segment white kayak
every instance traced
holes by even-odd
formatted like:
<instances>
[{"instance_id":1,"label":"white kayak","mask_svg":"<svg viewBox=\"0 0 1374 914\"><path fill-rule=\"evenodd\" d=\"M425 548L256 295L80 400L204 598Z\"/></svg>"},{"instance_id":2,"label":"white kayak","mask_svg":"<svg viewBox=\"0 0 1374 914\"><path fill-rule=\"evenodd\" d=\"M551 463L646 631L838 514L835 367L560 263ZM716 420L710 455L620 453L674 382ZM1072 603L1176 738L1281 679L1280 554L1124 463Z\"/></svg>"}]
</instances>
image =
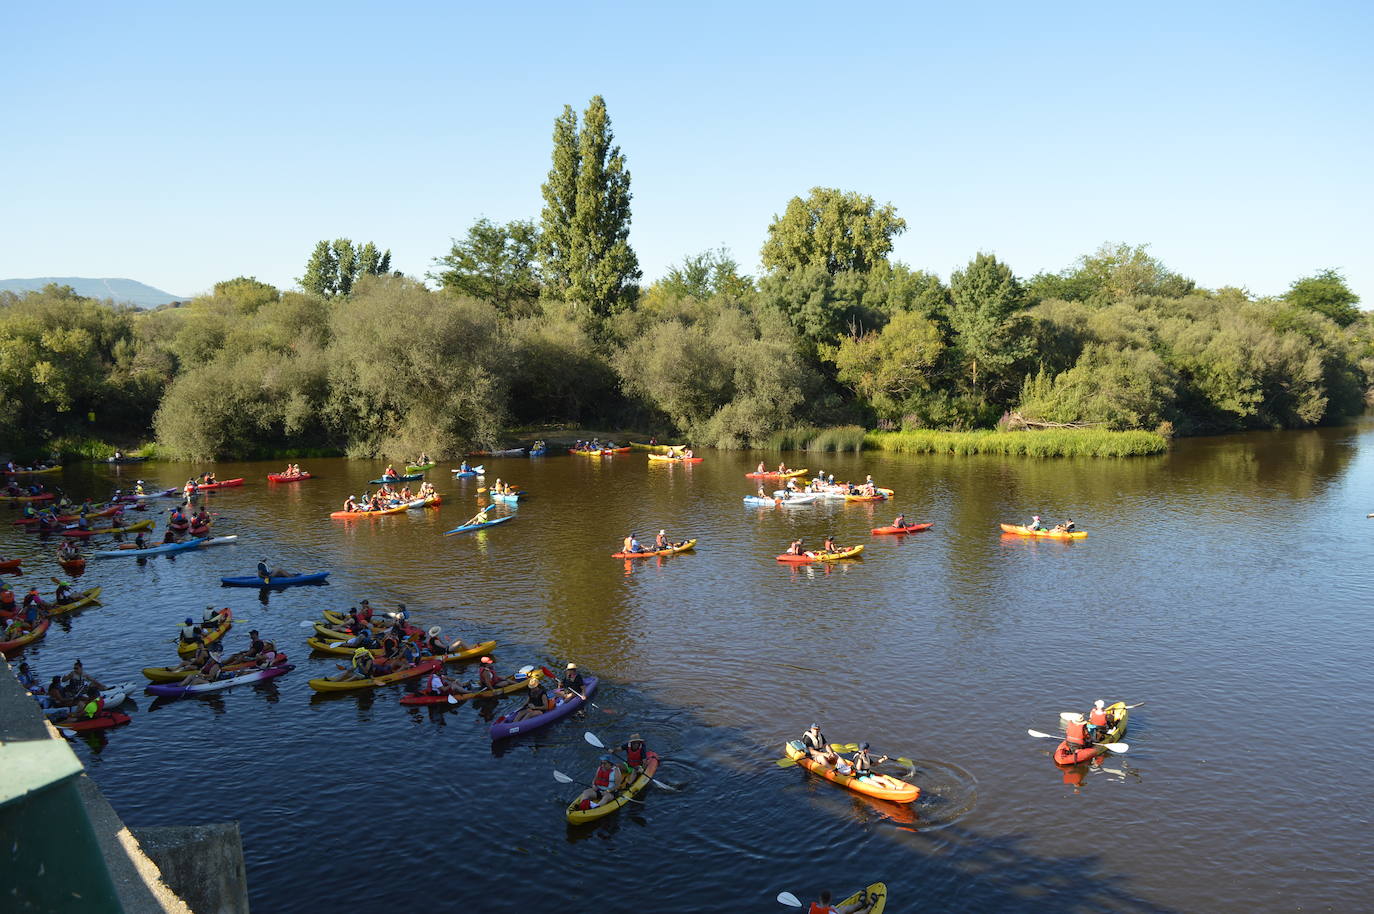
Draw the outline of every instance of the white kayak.
<instances>
[{"instance_id":1,"label":"white kayak","mask_svg":"<svg viewBox=\"0 0 1374 914\"><path fill-rule=\"evenodd\" d=\"M105 703L105 708L114 708L126 701L130 694L138 688L140 684L131 682L109 687L100 693ZM59 718L68 716L72 709L68 706L60 706L56 707L45 707L42 712L51 719Z\"/></svg>"}]
</instances>

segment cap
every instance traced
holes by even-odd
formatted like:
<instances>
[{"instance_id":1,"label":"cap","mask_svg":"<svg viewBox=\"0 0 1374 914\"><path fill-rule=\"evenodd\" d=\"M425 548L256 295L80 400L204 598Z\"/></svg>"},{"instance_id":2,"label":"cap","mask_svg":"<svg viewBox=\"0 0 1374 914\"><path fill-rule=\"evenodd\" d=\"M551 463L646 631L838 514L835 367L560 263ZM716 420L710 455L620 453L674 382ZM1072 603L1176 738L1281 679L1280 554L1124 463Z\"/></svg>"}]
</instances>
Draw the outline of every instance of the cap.
<instances>
[{"instance_id":1,"label":"cap","mask_svg":"<svg viewBox=\"0 0 1374 914\"><path fill-rule=\"evenodd\" d=\"M537 678L530 678L528 682L528 688L532 689L537 687L539 684Z\"/></svg>"},{"instance_id":2,"label":"cap","mask_svg":"<svg viewBox=\"0 0 1374 914\"><path fill-rule=\"evenodd\" d=\"M482 656L479 662L483 664L488 664L493 662L491 656Z\"/></svg>"},{"instance_id":3,"label":"cap","mask_svg":"<svg viewBox=\"0 0 1374 914\"><path fill-rule=\"evenodd\" d=\"M818 724L813 722L810 726L811 727L808 729L817 730L819 729L819 725Z\"/></svg>"},{"instance_id":4,"label":"cap","mask_svg":"<svg viewBox=\"0 0 1374 914\"><path fill-rule=\"evenodd\" d=\"M255 635L259 634L259 630L253 629L249 631L250 636L251 635Z\"/></svg>"},{"instance_id":5,"label":"cap","mask_svg":"<svg viewBox=\"0 0 1374 914\"><path fill-rule=\"evenodd\" d=\"M614 757L608 754L604 754L600 756L600 761L603 762L614 763Z\"/></svg>"},{"instance_id":6,"label":"cap","mask_svg":"<svg viewBox=\"0 0 1374 914\"><path fill-rule=\"evenodd\" d=\"M565 669L570 670L577 669L577 664L571 662L567 664Z\"/></svg>"},{"instance_id":7,"label":"cap","mask_svg":"<svg viewBox=\"0 0 1374 914\"><path fill-rule=\"evenodd\" d=\"M429 628L428 631L428 635L431 637L437 637L441 631L441 627L436 625Z\"/></svg>"},{"instance_id":8,"label":"cap","mask_svg":"<svg viewBox=\"0 0 1374 914\"><path fill-rule=\"evenodd\" d=\"M866 741L859 743L859 749L867 751L870 747L870 744Z\"/></svg>"},{"instance_id":9,"label":"cap","mask_svg":"<svg viewBox=\"0 0 1374 914\"><path fill-rule=\"evenodd\" d=\"M189 625L193 625L194 623L192 618L188 616L185 620L185 624Z\"/></svg>"}]
</instances>

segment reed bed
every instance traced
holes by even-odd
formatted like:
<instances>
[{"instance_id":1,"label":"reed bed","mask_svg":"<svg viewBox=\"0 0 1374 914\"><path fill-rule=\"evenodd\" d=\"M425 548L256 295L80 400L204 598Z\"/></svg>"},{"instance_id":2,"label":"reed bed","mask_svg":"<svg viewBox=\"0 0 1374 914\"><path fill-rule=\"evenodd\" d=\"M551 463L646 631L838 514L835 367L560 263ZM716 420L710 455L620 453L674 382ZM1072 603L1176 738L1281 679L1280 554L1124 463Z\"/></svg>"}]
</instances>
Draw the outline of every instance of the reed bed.
<instances>
[{"instance_id":1,"label":"reed bed","mask_svg":"<svg viewBox=\"0 0 1374 914\"><path fill-rule=\"evenodd\" d=\"M1142 430L1116 431L1097 429L1052 429L1019 431L976 431L962 432L931 430L917 430L894 432L870 432L865 435L865 445L870 448L897 453L970 455L975 454L1039 457L1128 457L1160 454L1168 451L1168 440L1160 434Z\"/></svg>"}]
</instances>

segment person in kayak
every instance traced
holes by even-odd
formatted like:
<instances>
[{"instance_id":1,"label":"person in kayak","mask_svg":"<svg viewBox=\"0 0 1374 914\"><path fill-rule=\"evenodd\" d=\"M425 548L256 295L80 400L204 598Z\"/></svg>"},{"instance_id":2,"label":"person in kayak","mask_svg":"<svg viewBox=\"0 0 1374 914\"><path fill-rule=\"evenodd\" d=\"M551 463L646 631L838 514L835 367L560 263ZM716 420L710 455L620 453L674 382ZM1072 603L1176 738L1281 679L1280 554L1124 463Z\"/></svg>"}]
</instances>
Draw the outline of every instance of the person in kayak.
<instances>
[{"instance_id":1,"label":"person in kayak","mask_svg":"<svg viewBox=\"0 0 1374 914\"><path fill-rule=\"evenodd\" d=\"M809 757L814 761L827 767L833 767L838 760L837 754L830 749L829 744L820 729L818 724L813 723L810 727L802 736L801 741L804 749Z\"/></svg>"},{"instance_id":2,"label":"person in kayak","mask_svg":"<svg viewBox=\"0 0 1374 914\"><path fill-rule=\"evenodd\" d=\"M54 602L57 606L72 602L80 598L81 595L76 594L73 589L71 582L63 580L57 586L54 597Z\"/></svg>"},{"instance_id":3,"label":"person in kayak","mask_svg":"<svg viewBox=\"0 0 1374 914\"><path fill-rule=\"evenodd\" d=\"M904 513L900 513L894 520L892 524L893 527L899 529L904 529L907 525Z\"/></svg>"},{"instance_id":4,"label":"person in kayak","mask_svg":"<svg viewBox=\"0 0 1374 914\"><path fill-rule=\"evenodd\" d=\"M513 722L518 722L550 711L556 706L553 699L548 693L538 678L532 677L528 681L526 700L524 706L513 716Z\"/></svg>"},{"instance_id":5,"label":"person in kayak","mask_svg":"<svg viewBox=\"0 0 1374 914\"><path fill-rule=\"evenodd\" d=\"M666 529L661 529L655 538L654 551L660 551L667 550L673 546L666 536Z\"/></svg>"},{"instance_id":6,"label":"person in kayak","mask_svg":"<svg viewBox=\"0 0 1374 914\"><path fill-rule=\"evenodd\" d=\"M209 659L198 669L193 671L178 684L183 688L195 685L207 684L215 681L221 677L224 671L218 655L210 652Z\"/></svg>"},{"instance_id":7,"label":"person in kayak","mask_svg":"<svg viewBox=\"0 0 1374 914\"><path fill-rule=\"evenodd\" d=\"M60 561L71 561L80 557L79 549L72 540L68 539L63 541L59 547L58 553Z\"/></svg>"},{"instance_id":8,"label":"person in kayak","mask_svg":"<svg viewBox=\"0 0 1374 914\"><path fill-rule=\"evenodd\" d=\"M833 539L833 535L827 535L827 536L824 542L822 552L825 553L835 553L841 551Z\"/></svg>"},{"instance_id":9,"label":"person in kayak","mask_svg":"<svg viewBox=\"0 0 1374 914\"><path fill-rule=\"evenodd\" d=\"M586 699L585 681L576 664L571 662L567 665L557 692L558 697L566 700L575 697Z\"/></svg>"},{"instance_id":10,"label":"person in kayak","mask_svg":"<svg viewBox=\"0 0 1374 914\"><path fill-rule=\"evenodd\" d=\"M36 586L32 586L23 598L23 608L27 610L32 607L36 607L39 611L46 612L50 605L42 598Z\"/></svg>"},{"instance_id":11,"label":"person in kayak","mask_svg":"<svg viewBox=\"0 0 1374 914\"><path fill-rule=\"evenodd\" d=\"M648 749L644 740L639 733L632 733L628 741L619 747L623 754L627 763L635 770L642 769L648 758Z\"/></svg>"},{"instance_id":12,"label":"person in kayak","mask_svg":"<svg viewBox=\"0 0 1374 914\"><path fill-rule=\"evenodd\" d=\"M613 756L606 754L600 757L598 768L594 774L592 785L582 792L575 802L577 808L584 811L601 805L609 800L614 799L616 790L620 783L620 770Z\"/></svg>"},{"instance_id":13,"label":"person in kayak","mask_svg":"<svg viewBox=\"0 0 1374 914\"><path fill-rule=\"evenodd\" d=\"M465 458L460 464L459 472L464 473L468 473L472 472L471 468L468 461Z\"/></svg>"},{"instance_id":14,"label":"person in kayak","mask_svg":"<svg viewBox=\"0 0 1374 914\"><path fill-rule=\"evenodd\" d=\"M799 538L799 539L793 541L788 547L785 554L799 556L805 554L803 546L803 540Z\"/></svg>"},{"instance_id":15,"label":"person in kayak","mask_svg":"<svg viewBox=\"0 0 1374 914\"><path fill-rule=\"evenodd\" d=\"M392 465L389 464L382 475L384 479L393 480L398 478L398 475Z\"/></svg>"},{"instance_id":16,"label":"person in kayak","mask_svg":"<svg viewBox=\"0 0 1374 914\"><path fill-rule=\"evenodd\" d=\"M890 758L885 755L876 760L872 759L870 755L870 744L865 740L859 744L858 749L847 761L849 775L858 779L872 779L872 765L886 761Z\"/></svg>"},{"instance_id":17,"label":"person in kayak","mask_svg":"<svg viewBox=\"0 0 1374 914\"><path fill-rule=\"evenodd\" d=\"M420 694L429 695L445 695L454 693L454 683L442 674L441 668L436 668L429 673L422 677L421 683Z\"/></svg>"},{"instance_id":18,"label":"person in kayak","mask_svg":"<svg viewBox=\"0 0 1374 914\"><path fill-rule=\"evenodd\" d=\"M7 642L16 640L28 634L31 630L28 624L21 617L15 617L8 622L0 633L0 641Z\"/></svg>"},{"instance_id":19,"label":"person in kayak","mask_svg":"<svg viewBox=\"0 0 1374 914\"><path fill-rule=\"evenodd\" d=\"M369 626L363 625L352 637L343 642L343 646L365 649L370 651L378 648L378 641L372 630Z\"/></svg>"},{"instance_id":20,"label":"person in kayak","mask_svg":"<svg viewBox=\"0 0 1374 914\"><path fill-rule=\"evenodd\" d=\"M353 681L374 678L377 674L377 668L370 650L364 647L358 647L351 656L349 666L338 674L329 678L336 681Z\"/></svg>"},{"instance_id":21,"label":"person in kayak","mask_svg":"<svg viewBox=\"0 0 1374 914\"><path fill-rule=\"evenodd\" d=\"M183 624L180 628L179 634L180 644L187 645L202 642L202 629L194 621L192 617L186 617Z\"/></svg>"},{"instance_id":22,"label":"person in kayak","mask_svg":"<svg viewBox=\"0 0 1374 914\"><path fill-rule=\"evenodd\" d=\"M33 673L27 662L21 662L18 671L17 678L21 686L30 692L41 691L41 682L36 674Z\"/></svg>"},{"instance_id":23,"label":"person in kayak","mask_svg":"<svg viewBox=\"0 0 1374 914\"><path fill-rule=\"evenodd\" d=\"M496 673L493 660L490 656L483 656L479 662L479 689L494 691L507 685L511 680Z\"/></svg>"},{"instance_id":24,"label":"person in kayak","mask_svg":"<svg viewBox=\"0 0 1374 914\"><path fill-rule=\"evenodd\" d=\"M265 558L257 564L257 576L265 583L269 583L271 579L276 578L293 577L297 574L279 567L274 570L269 571Z\"/></svg>"},{"instance_id":25,"label":"person in kayak","mask_svg":"<svg viewBox=\"0 0 1374 914\"><path fill-rule=\"evenodd\" d=\"M832 904L832 893L826 889L819 893L818 900L810 904L808 914L862 914L872 908L872 901L865 891L862 898L856 902L839 907Z\"/></svg>"},{"instance_id":26,"label":"person in kayak","mask_svg":"<svg viewBox=\"0 0 1374 914\"><path fill-rule=\"evenodd\" d=\"M1065 742L1071 750L1076 751L1091 747L1094 742L1088 728L1087 722L1082 714L1075 714L1066 721L1066 735Z\"/></svg>"},{"instance_id":27,"label":"person in kayak","mask_svg":"<svg viewBox=\"0 0 1374 914\"><path fill-rule=\"evenodd\" d=\"M441 656L451 653L458 653L468 650L468 647L460 637L447 642L440 637L442 630L440 626L432 626L428 631L421 645L422 653L434 656Z\"/></svg>"},{"instance_id":28,"label":"person in kayak","mask_svg":"<svg viewBox=\"0 0 1374 914\"><path fill-rule=\"evenodd\" d=\"M622 552L627 554L638 553L644 551L642 547L635 538L633 534L629 534L623 539Z\"/></svg>"},{"instance_id":29,"label":"person in kayak","mask_svg":"<svg viewBox=\"0 0 1374 914\"><path fill-rule=\"evenodd\" d=\"M0 582L0 615L13 615L16 611L16 598L13 590L5 582Z\"/></svg>"},{"instance_id":30,"label":"person in kayak","mask_svg":"<svg viewBox=\"0 0 1374 914\"><path fill-rule=\"evenodd\" d=\"M60 727L93 719L100 715L104 709L104 700L97 695L83 702L74 703L67 717L57 722L56 726Z\"/></svg>"},{"instance_id":31,"label":"person in kayak","mask_svg":"<svg viewBox=\"0 0 1374 914\"><path fill-rule=\"evenodd\" d=\"M1095 740L1109 731L1113 724L1111 716L1106 710L1104 700L1098 699L1089 713L1087 720L1089 735Z\"/></svg>"},{"instance_id":32,"label":"person in kayak","mask_svg":"<svg viewBox=\"0 0 1374 914\"><path fill-rule=\"evenodd\" d=\"M1034 531L1043 531L1045 528L1042 523L1039 515L1034 515L1031 520L1030 524L1027 525L1027 529Z\"/></svg>"},{"instance_id":33,"label":"person in kayak","mask_svg":"<svg viewBox=\"0 0 1374 914\"><path fill-rule=\"evenodd\" d=\"M766 467L764 462L760 461L756 468L755 473L761 476L766 474Z\"/></svg>"},{"instance_id":34,"label":"person in kayak","mask_svg":"<svg viewBox=\"0 0 1374 914\"><path fill-rule=\"evenodd\" d=\"M1074 522L1070 519L1055 525L1053 529L1054 532L1066 533L1073 532L1076 526Z\"/></svg>"}]
</instances>

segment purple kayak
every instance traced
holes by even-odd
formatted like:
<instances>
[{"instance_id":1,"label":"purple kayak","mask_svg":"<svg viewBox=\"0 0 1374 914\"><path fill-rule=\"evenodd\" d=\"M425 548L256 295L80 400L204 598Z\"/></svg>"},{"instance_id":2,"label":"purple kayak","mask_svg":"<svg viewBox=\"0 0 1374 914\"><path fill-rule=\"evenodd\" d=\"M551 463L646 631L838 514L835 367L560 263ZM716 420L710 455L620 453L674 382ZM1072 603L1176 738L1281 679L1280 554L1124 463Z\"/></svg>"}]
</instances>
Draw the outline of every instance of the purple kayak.
<instances>
[{"instance_id":1,"label":"purple kayak","mask_svg":"<svg viewBox=\"0 0 1374 914\"><path fill-rule=\"evenodd\" d=\"M186 687L176 684L152 684L146 687L147 692L154 695L176 697L191 694L197 694L221 690L248 683L268 680L291 671L295 666L288 664L283 666L276 666L263 669L253 670L206 683Z\"/></svg>"},{"instance_id":2,"label":"purple kayak","mask_svg":"<svg viewBox=\"0 0 1374 914\"><path fill-rule=\"evenodd\" d=\"M492 741L532 731L570 714L582 706L584 702L581 698L573 697L564 701L553 709L542 714L517 722L507 722L507 715L502 715L491 725L489 733ZM589 700L598 685L598 678L591 676L584 677L585 694Z\"/></svg>"}]
</instances>

